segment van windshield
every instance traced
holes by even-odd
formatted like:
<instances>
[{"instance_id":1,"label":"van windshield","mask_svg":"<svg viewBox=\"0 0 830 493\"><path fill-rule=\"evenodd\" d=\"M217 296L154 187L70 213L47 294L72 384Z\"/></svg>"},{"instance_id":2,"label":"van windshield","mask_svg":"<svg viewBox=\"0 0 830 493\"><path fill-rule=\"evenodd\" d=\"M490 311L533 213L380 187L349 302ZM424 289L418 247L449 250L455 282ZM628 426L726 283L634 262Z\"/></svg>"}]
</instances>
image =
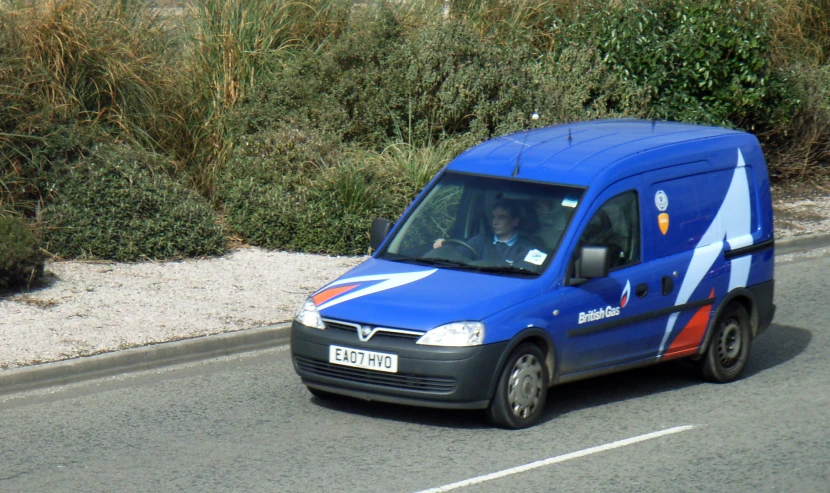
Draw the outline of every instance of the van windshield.
<instances>
[{"instance_id":1,"label":"van windshield","mask_svg":"<svg viewBox=\"0 0 830 493\"><path fill-rule=\"evenodd\" d=\"M404 220L379 257L388 260L487 272L537 276L547 267L557 248L584 191L582 188L450 172L446 172Z\"/></svg>"}]
</instances>

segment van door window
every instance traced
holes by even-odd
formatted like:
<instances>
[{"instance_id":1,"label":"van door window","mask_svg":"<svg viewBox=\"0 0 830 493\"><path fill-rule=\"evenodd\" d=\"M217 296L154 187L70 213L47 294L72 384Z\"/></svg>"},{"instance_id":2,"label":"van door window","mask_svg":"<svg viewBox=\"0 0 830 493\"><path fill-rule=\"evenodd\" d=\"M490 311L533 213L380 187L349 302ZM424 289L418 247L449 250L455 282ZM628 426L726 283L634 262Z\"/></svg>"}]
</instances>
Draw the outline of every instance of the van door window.
<instances>
[{"instance_id":1,"label":"van door window","mask_svg":"<svg viewBox=\"0 0 830 493\"><path fill-rule=\"evenodd\" d=\"M618 195L609 200L601 207L596 212L587 225L580 238L577 251L583 246L605 246L609 248L609 254L611 258L611 271L638 263L640 259L640 231L638 198L635 190Z\"/></svg>"}]
</instances>

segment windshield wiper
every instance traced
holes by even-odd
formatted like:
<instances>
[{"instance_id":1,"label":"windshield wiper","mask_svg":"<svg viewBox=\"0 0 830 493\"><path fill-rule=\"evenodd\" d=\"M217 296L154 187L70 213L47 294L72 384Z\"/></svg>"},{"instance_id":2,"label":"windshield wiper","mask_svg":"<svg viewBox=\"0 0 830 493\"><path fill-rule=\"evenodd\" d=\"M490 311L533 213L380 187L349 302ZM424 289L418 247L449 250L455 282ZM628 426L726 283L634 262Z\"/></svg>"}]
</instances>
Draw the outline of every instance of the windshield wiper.
<instances>
[{"instance_id":1,"label":"windshield wiper","mask_svg":"<svg viewBox=\"0 0 830 493\"><path fill-rule=\"evenodd\" d=\"M472 266L475 270L483 272L500 273L507 273L516 274L531 275L536 276L540 274L532 270L521 267L515 266Z\"/></svg>"},{"instance_id":2,"label":"windshield wiper","mask_svg":"<svg viewBox=\"0 0 830 493\"><path fill-rule=\"evenodd\" d=\"M409 258L405 260L407 261L427 265L446 267L467 268L472 268L469 264L441 258Z\"/></svg>"}]
</instances>

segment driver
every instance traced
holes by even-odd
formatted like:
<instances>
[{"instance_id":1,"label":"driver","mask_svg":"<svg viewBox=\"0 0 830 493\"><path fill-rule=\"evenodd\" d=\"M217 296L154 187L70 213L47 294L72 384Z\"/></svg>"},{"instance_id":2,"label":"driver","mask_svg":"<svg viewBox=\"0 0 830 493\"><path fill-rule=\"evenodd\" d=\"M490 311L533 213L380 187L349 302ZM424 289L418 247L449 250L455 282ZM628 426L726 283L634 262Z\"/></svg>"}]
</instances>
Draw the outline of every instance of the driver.
<instances>
[{"instance_id":1,"label":"driver","mask_svg":"<svg viewBox=\"0 0 830 493\"><path fill-rule=\"evenodd\" d=\"M511 265L515 262L525 259L528 253L536 247L530 241L519 235L520 213L519 206L512 202L504 200L496 202L492 210L492 224L493 234L483 232L467 240L468 244L475 249L481 259L487 263ZM434 249L440 248L444 243L445 239L437 239L433 245Z\"/></svg>"}]
</instances>

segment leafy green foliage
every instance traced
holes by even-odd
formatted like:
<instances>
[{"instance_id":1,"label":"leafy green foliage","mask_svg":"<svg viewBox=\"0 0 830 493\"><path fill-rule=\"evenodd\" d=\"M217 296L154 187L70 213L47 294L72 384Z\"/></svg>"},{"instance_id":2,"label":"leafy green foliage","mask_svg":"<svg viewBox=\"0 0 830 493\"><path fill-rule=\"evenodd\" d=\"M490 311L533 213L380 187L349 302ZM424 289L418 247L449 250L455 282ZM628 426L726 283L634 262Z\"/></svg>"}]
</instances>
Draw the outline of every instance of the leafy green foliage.
<instances>
[{"instance_id":1,"label":"leafy green foliage","mask_svg":"<svg viewBox=\"0 0 830 493\"><path fill-rule=\"evenodd\" d=\"M472 24L462 19L453 19L404 30L394 12L382 11L378 18L366 19L363 30L346 31L326 53L305 52L277 78L264 83L240 110L245 116L243 124L236 126L246 133L254 133L286 121L296 126L314 128L346 143L355 143L379 149L391 140L428 144L450 137L462 137L473 142L525 128L531 111L538 110L544 118L540 124L619 115L635 116L644 114L647 96L636 84L621 82L605 67L593 48L567 49L560 53L536 57L528 47L521 45L504 46L499 39L481 36Z\"/></svg>"},{"instance_id":2,"label":"leafy green foliage","mask_svg":"<svg viewBox=\"0 0 830 493\"><path fill-rule=\"evenodd\" d=\"M43 274L44 258L39 249L39 242L29 229L20 219L13 216L0 214L0 289L13 289L29 285L36 280Z\"/></svg>"},{"instance_id":3,"label":"leafy green foliage","mask_svg":"<svg viewBox=\"0 0 830 493\"><path fill-rule=\"evenodd\" d=\"M773 178L799 177L825 168L830 161L830 119L827 108L828 0L618 0L426 0L415 2L328 0L194 0L180 13L149 9L146 0L60 0L46 2L9 1L0 10L0 206L32 219L43 209L51 214L45 235L62 256L104 256L109 258L176 257L218 250L210 207L175 183L185 183L224 213L229 229L247 241L269 247L332 253L365 253L367 225L373 216L397 217L436 169L459 151L482 140L528 127L532 110L542 116L532 127L588 119L630 116L717 124L751 130L762 138ZM121 227L145 213L137 210L108 222L96 211L131 201L159 203L154 190L168 190L171 206L155 205L154 243L126 235ZM143 185L126 187L109 166L122 161L135 162L127 174ZM200 241L184 225L187 209L206 232ZM129 143L129 153L113 143ZM100 175L103 183L82 180Z\"/></svg>"},{"instance_id":4,"label":"leafy green foliage","mask_svg":"<svg viewBox=\"0 0 830 493\"><path fill-rule=\"evenodd\" d=\"M199 189L207 194L214 193L214 182L229 155L233 141L232 126L229 121L231 111L257 82L272 77L272 67L279 66L286 53L296 46L316 49L343 30L352 3L347 0L275 0L266 2L255 0L196 0L190 4L184 26L187 40L183 66L185 76L181 82L193 104L185 114L186 136L190 144L190 152L179 155L195 162L190 168L190 174Z\"/></svg>"},{"instance_id":5,"label":"leafy green foliage","mask_svg":"<svg viewBox=\"0 0 830 493\"><path fill-rule=\"evenodd\" d=\"M368 230L372 219L376 217L396 218L434 174L453 157L458 150L446 143L418 148L398 142L379 152L363 150L356 148L349 149L335 161L328 162L318 153L316 162L301 168L286 166L279 149L270 148L274 153L260 152L258 161L244 156L248 151L240 151L229 161L229 170L240 178L226 177L224 200L227 223L232 230L252 244L269 248L331 254L366 254L369 246ZM263 149L257 143L245 147ZM274 172L268 173L269 164Z\"/></svg>"},{"instance_id":6,"label":"leafy green foliage","mask_svg":"<svg viewBox=\"0 0 830 493\"><path fill-rule=\"evenodd\" d=\"M651 111L656 118L705 123L746 128L752 126L768 128L787 116L787 111L776 111L787 97L785 82L773 69L770 61L771 37L769 23L761 2L753 0L732 2L713 0L691 2L676 0L667 1L642 0L617 3L593 2L565 32L565 38L579 40L600 50L604 62L622 77L646 88L652 96Z\"/></svg>"},{"instance_id":7,"label":"leafy green foliage","mask_svg":"<svg viewBox=\"0 0 830 493\"><path fill-rule=\"evenodd\" d=\"M168 174L171 164L157 155L127 145L106 145L94 149L90 156L80 159L55 186L55 202L44 210L44 218L47 225L44 231L44 244L49 251L63 257L80 257L129 261L141 259L168 259L219 254L224 250L224 236L216 221L215 213L195 192L185 188L171 179Z\"/></svg>"}]
</instances>

